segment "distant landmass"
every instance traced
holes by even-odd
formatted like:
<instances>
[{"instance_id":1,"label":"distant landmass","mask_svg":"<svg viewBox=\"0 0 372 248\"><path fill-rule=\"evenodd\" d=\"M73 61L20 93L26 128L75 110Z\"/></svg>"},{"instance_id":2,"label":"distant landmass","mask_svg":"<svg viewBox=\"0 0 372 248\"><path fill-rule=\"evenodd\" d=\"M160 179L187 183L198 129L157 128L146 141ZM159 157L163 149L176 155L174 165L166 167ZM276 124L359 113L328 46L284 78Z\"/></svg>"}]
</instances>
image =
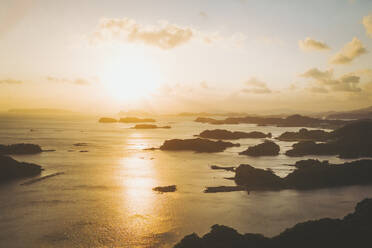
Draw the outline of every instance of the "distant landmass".
<instances>
[{"instance_id":1,"label":"distant landmass","mask_svg":"<svg viewBox=\"0 0 372 248\"><path fill-rule=\"evenodd\" d=\"M327 115L327 119L372 119L372 106L368 106L370 107L358 109L350 111L341 112L337 112Z\"/></svg>"},{"instance_id":2,"label":"distant landmass","mask_svg":"<svg viewBox=\"0 0 372 248\"><path fill-rule=\"evenodd\" d=\"M79 113L69 110L62 109L44 108L28 108L26 109L9 109L8 111L9 113L18 114L56 114L60 115L65 114L77 114Z\"/></svg>"}]
</instances>

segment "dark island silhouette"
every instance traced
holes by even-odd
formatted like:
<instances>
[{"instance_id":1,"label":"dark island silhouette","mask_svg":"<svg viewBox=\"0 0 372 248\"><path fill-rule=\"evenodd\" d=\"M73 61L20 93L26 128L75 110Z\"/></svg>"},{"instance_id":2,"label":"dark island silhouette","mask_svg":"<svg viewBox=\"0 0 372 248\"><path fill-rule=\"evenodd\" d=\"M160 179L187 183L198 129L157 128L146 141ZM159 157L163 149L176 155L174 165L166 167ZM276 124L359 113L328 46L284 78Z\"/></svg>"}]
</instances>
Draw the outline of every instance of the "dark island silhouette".
<instances>
[{"instance_id":1,"label":"dark island silhouette","mask_svg":"<svg viewBox=\"0 0 372 248\"><path fill-rule=\"evenodd\" d=\"M118 120L114 118L107 117L103 117L99 119L99 122L102 123L114 123L118 122Z\"/></svg>"},{"instance_id":2,"label":"dark island silhouette","mask_svg":"<svg viewBox=\"0 0 372 248\"><path fill-rule=\"evenodd\" d=\"M137 124L133 127L131 128L134 129L169 129L172 127L170 126L159 126L151 124Z\"/></svg>"},{"instance_id":3,"label":"dark island silhouette","mask_svg":"<svg viewBox=\"0 0 372 248\"><path fill-rule=\"evenodd\" d=\"M286 132L280 135L280 136L276 138L281 141L325 141L329 139L330 137L330 133L323 130L310 130L303 128L296 132Z\"/></svg>"},{"instance_id":4,"label":"dark island silhouette","mask_svg":"<svg viewBox=\"0 0 372 248\"><path fill-rule=\"evenodd\" d=\"M326 161L322 161L311 159L298 161L295 165L296 169L285 177L283 178L276 175L270 170L266 170L255 168L247 164L243 164L236 168L234 179L237 185L245 186L251 190L266 190L289 189L311 189L342 186L370 184L372 183L372 160L359 160L351 162L346 162L342 164L331 164Z\"/></svg>"},{"instance_id":5,"label":"dark island silhouette","mask_svg":"<svg viewBox=\"0 0 372 248\"><path fill-rule=\"evenodd\" d=\"M317 143L313 141L301 141L293 145L292 149L287 151L285 155L294 157L298 156L313 155L337 155L341 158L353 158L372 157L372 120L362 120L360 121L356 121L346 125L345 126L335 130L329 134L329 138L327 142L323 143Z\"/></svg>"},{"instance_id":6,"label":"dark island silhouette","mask_svg":"<svg viewBox=\"0 0 372 248\"><path fill-rule=\"evenodd\" d=\"M199 117L195 119L195 122L214 124L218 125L219 124L256 124L262 126L270 125L274 126L285 127L306 127L327 128L334 129L345 125L348 121L340 120L334 120L314 118L300 115L292 115L285 118L279 117L263 117L257 116L235 117L231 117L221 120L217 120L212 118L206 117Z\"/></svg>"},{"instance_id":7,"label":"dark island silhouette","mask_svg":"<svg viewBox=\"0 0 372 248\"><path fill-rule=\"evenodd\" d=\"M270 238L260 234L252 233L240 234L235 229L222 225L213 225L210 232L201 237L194 233L186 236L178 243L173 248L248 248L252 247L257 248L312 248L316 247L325 248L335 247L339 248L362 247L370 247L372 240L371 232L372 228L372 199L367 198L359 202L356 206L354 212L347 215L341 219L324 218L316 220L312 220L296 224L295 226L287 229L278 235Z\"/></svg>"},{"instance_id":8,"label":"dark island silhouette","mask_svg":"<svg viewBox=\"0 0 372 248\"><path fill-rule=\"evenodd\" d=\"M159 193L175 192L177 189L176 185L170 185L168 186L159 186L152 189L154 191L161 192Z\"/></svg>"},{"instance_id":9,"label":"dark island silhouette","mask_svg":"<svg viewBox=\"0 0 372 248\"><path fill-rule=\"evenodd\" d=\"M206 130L202 132L198 135L197 136L202 138L213 139L230 140L246 138L252 138L256 139L263 138L271 138L271 133L266 134L264 133L255 131L251 132L247 132L235 131L233 132L228 130L220 129L215 129L213 130Z\"/></svg>"},{"instance_id":10,"label":"dark island silhouette","mask_svg":"<svg viewBox=\"0 0 372 248\"><path fill-rule=\"evenodd\" d=\"M239 155L245 155L257 157L260 156L275 156L279 155L280 148L281 147L272 141L266 140L262 143L254 146L247 147L249 148L244 151L240 152Z\"/></svg>"},{"instance_id":11,"label":"dark island silhouette","mask_svg":"<svg viewBox=\"0 0 372 248\"><path fill-rule=\"evenodd\" d=\"M238 147L241 145L240 144L222 141L221 140L215 141L210 140L206 139L197 138L193 139L173 139L164 141L163 145L159 148L160 150L171 151L190 151L211 153L216 152L221 152L230 147Z\"/></svg>"},{"instance_id":12,"label":"dark island silhouette","mask_svg":"<svg viewBox=\"0 0 372 248\"><path fill-rule=\"evenodd\" d=\"M2 145L0 145L0 154L7 155L12 155L31 154L35 154L40 153L43 151L39 145L33 144L19 143L21 144Z\"/></svg>"},{"instance_id":13,"label":"dark island silhouette","mask_svg":"<svg viewBox=\"0 0 372 248\"><path fill-rule=\"evenodd\" d=\"M18 178L29 177L35 176L40 174L42 170L42 167L38 165L30 163L20 162L8 156L0 155L0 182L4 182L16 179Z\"/></svg>"},{"instance_id":14,"label":"dark island silhouette","mask_svg":"<svg viewBox=\"0 0 372 248\"><path fill-rule=\"evenodd\" d=\"M235 171L235 168L237 167L229 166L222 166L212 165L209 167L213 170L222 170L231 171Z\"/></svg>"}]
</instances>

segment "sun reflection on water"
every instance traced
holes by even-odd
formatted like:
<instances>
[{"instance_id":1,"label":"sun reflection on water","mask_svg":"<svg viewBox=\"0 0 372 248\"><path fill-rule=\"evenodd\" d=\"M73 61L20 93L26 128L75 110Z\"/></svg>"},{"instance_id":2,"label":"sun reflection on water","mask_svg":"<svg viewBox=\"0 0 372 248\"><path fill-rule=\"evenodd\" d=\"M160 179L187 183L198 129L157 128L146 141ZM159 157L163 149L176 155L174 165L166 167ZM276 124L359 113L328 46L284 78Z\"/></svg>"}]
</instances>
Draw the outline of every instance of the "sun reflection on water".
<instances>
[{"instance_id":1,"label":"sun reflection on water","mask_svg":"<svg viewBox=\"0 0 372 248\"><path fill-rule=\"evenodd\" d=\"M170 233L171 225L168 213L169 209L165 205L164 201L168 196L156 194L151 188L158 186L159 183L158 176L154 160L144 157L143 154L135 154L131 156L122 158L119 163L119 180L118 184L122 186L122 202L121 206L127 217L124 221L131 226L133 243L133 247L147 247L159 242L158 238L164 239L163 235Z\"/></svg>"}]
</instances>

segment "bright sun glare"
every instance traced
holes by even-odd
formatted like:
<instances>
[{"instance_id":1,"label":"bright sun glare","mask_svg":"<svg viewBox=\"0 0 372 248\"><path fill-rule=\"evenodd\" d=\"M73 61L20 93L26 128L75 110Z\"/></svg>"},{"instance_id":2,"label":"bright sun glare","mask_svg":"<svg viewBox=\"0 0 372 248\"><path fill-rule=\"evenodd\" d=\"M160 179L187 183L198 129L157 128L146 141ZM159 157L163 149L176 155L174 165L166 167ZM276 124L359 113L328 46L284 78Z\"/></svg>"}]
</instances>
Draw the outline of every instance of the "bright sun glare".
<instances>
[{"instance_id":1,"label":"bright sun glare","mask_svg":"<svg viewBox=\"0 0 372 248\"><path fill-rule=\"evenodd\" d=\"M111 59L105 63L102 80L108 93L118 101L130 101L137 100L150 94L157 88L158 88L161 82L160 74L153 64L143 56L124 56Z\"/></svg>"}]
</instances>

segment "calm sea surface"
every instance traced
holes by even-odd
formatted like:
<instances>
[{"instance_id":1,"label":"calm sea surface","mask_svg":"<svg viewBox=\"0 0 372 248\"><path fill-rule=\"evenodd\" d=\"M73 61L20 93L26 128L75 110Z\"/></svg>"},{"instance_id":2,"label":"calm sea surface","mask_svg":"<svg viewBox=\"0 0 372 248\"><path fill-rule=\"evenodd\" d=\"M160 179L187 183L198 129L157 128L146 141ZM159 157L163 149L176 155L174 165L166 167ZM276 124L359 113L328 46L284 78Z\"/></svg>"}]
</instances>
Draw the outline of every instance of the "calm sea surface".
<instances>
[{"instance_id":1,"label":"calm sea surface","mask_svg":"<svg viewBox=\"0 0 372 248\"><path fill-rule=\"evenodd\" d=\"M250 232L273 236L298 222L325 217L341 217L352 211L356 203L366 197L372 196L372 186L358 186L306 191L289 190L257 192L238 192L207 194L203 193L205 186L234 185L234 181L223 179L235 175L230 172L210 170L212 164L234 166L244 163L260 168L270 168L280 176L284 176L290 172L292 168L286 164L293 164L297 159L284 156L252 158L237 154L251 145L258 143L262 140L248 139L237 140L243 146L231 148L221 153L210 154L187 152L144 151L143 148L158 147L167 139L176 138L190 138L206 129L222 128L230 130L271 132L275 137L285 131L296 131L300 128L259 127L247 124L218 126L193 122L193 118L168 118L158 119L158 125L171 125L173 129L141 130L129 129L133 124L99 124L95 118L74 119L60 118L53 119L24 117L0 116L0 144L9 144L22 142L39 144L44 149L54 149L56 152L46 152L36 155L13 156L16 160L36 163L44 167L43 176L58 172L64 172L64 174L26 185L20 185L31 179L26 179L0 185L0 247L144 247L170 247L185 235L195 232L201 235L209 231L210 226L217 223L230 226L243 233ZM175 193L158 194L152 191L152 187L176 184L178 189ZM277 142L281 147L281 154L293 144L289 142ZM345 161L334 157L321 157L332 162L340 162ZM75 143L87 143L87 146L74 146Z\"/></svg>"}]
</instances>

